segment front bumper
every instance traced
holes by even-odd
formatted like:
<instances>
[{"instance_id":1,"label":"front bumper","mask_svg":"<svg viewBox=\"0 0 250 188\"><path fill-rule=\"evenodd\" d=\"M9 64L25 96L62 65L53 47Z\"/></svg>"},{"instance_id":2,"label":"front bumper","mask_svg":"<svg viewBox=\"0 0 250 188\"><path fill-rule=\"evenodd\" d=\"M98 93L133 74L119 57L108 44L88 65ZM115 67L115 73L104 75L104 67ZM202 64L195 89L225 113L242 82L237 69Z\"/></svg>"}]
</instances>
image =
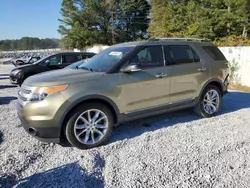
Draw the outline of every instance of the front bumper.
<instances>
[{"instance_id":1,"label":"front bumper","mask_svg":"<svg viewBox=\"0 0 250 188\"><path fill-rule=\"evenodd\" d=\"M59 134L57 134L60 130L57 128L49 128L51 127L43 128L36 128L29 126L27 122L25 120L23 116L19 113L18 112L18 116L21 122L22 126L28 134L29 134L35 138L43 142L54 143L60 143L60 137L57 138L56 136Z\"/></svg>"},{"instance_id":2,"label":"front bumper","mask_svg":"<svg viewBox=\"0 0 250 188\"><path fill-rule=\"evenodd\" d=\"M24 97L18 94L17 109L18 116L21 122L24 129L31 135L37 139L44 142L60 143L61 134L62 126L62 122L61 122L63 115L69 104L59 92L48 97L42 101L36 102L31 102L25 101ZM24 90L24 87L22 85L21 90Z\"/></svg>"}]
</instances>

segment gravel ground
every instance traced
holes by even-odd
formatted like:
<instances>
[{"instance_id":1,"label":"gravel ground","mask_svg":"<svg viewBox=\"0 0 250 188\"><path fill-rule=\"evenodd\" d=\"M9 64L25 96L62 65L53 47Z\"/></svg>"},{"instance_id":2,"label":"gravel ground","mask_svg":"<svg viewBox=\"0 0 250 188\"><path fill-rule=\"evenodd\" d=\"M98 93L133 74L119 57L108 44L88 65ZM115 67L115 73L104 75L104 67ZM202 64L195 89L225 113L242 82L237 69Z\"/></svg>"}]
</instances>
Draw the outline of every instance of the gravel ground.
<instances>
[{"instance_id":1,"label":"gravel ground","mask_svg":"<svg viewBox=\"0 0 250 188\"><path fill-rule=\"evenodd\" d=\"M200 119L190 110L173 113L125 124L115 128L108 144L91 150L80 150L70 147L62 147L58 145L42 143L28 135L20 125L15 109L17 87L1 84L0 93L0 187L69 187L89 187L93 188L106 187L200 187L249 187L250 179L250 93L234 92L229 93L223 100L222 113L216 117L208 119Z\"/></svg>"}]
</instances>

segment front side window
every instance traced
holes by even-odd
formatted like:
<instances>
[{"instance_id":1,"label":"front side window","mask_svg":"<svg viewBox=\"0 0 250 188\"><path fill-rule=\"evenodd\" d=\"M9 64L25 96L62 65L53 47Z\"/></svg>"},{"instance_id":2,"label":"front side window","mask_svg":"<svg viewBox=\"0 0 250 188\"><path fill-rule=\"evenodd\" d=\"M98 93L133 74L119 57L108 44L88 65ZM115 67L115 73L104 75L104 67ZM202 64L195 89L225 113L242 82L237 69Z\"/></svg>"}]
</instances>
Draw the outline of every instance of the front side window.
<instances>
[{"instance_id":1,"label":"front side window","mask_svg":"<svg viewBox=\"0 0 250 188\"><path fill-rule=\"evenodd\" d=\"M162 47L160 46L148 46L150 47L146 47L143 49L136 55L132 59L129 63L131 64L135 64L139 66L141 68L148 68L155 67L164 66L164 63L162 51Z\"/></svg>"},{"instance_id":2,"label":"front side window","mask_svg":"<svg viewBox=\"0 0 250 188\"><path fill-rule=\"evenodd\" d=\"M47 60L50 61L47 63L51 66L54 66L62 64L61 63L61 56L57 55L58 56L54 56Z\"/></svg>"},{"instance_id":3,"label":"front side window","mask_svg":"<svg viewBox=\"0 0 250 188\"><path fill-rule=\"evenodd\" d=\"M87 69L92 71L101 72L106 72L108 71L118 63L119 63L121 59L131 51L134 49L134 46L124 46L126 47L119 46L115 46L107 49L89 59L86 59L84 63L80 66L79 65L78 69Z\"/></svg>"}]
</instances>

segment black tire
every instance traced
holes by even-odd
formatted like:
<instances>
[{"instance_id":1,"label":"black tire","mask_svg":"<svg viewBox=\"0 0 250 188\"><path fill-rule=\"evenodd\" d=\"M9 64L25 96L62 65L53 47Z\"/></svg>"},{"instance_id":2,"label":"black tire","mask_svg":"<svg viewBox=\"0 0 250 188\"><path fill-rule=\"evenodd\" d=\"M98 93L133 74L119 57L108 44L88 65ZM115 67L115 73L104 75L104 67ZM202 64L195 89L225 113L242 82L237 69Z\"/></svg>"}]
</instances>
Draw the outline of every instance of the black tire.
<instances>
[{"instance_id":1,"label":"black tire","mask_svg":"<svg viewBox=\"0 0 250 188\"><path fill-rule=\"evenodd\" d=\"M204 90L200 97L200 98L194 109L197 114L201 117L205 118L209 118L217 115L220 109L222 101L222 94L218 87L217 87L213 85L208 85ZM218 93L219 97L219 103L217 109L214 113L210 114L206 112L204 105L204 101L206 94L210 91L212 90L214 90Z\"/></svg>"},{"instance_id":2,"label":"black tire","mask_svg":"<svg viewBox=\"0 0 250 188\"><path fill-rule=\"evenodd\" d=\"M96 147L104 144L109 138L113 128L114 122L114 118L110 110L104 105L100 103L88 103L81 105L74 109L70 116L65 128L65 135L68 141L71 145L76 147L80 149L88 149ZM99 141L94 144L85 144L79 141L76 136L74 132L74 129L75 123L80 115L90 109L95 109L99 110L105 114L108 120L107 127L106 131L103 137Z\"/></svg>"}]
</instances>

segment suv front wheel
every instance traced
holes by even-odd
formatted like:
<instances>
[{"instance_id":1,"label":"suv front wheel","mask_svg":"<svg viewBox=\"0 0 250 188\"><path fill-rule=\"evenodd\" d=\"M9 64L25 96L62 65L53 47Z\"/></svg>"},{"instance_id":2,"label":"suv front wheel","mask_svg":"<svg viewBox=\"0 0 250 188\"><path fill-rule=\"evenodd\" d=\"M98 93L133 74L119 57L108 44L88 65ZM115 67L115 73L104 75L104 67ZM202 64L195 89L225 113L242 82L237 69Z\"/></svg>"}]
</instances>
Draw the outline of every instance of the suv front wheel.
<instances>
[{"instance_id":1,"label":"suv front wheel","mask_svg":"<svg viewBox=\"0 0 250 188\"><path fill-rule=\"evenodd\" d=\"M113 117L111 111L107 107L100 103L88 103L81 105L74 110L71 114L71 116L66 126L65 133L66 137L70 144L80 149L87 149L95 147L100 145L107 141L111 133L114 124Z\"/></svg>"},{"instance_id":2,"label":"suv front wheel","mask_svg":"<svg viewBox=\"0 0 250 188\"><path fill-rule=\"evenodd\" d=\"M206 87L206 88L203 92L200 98L198 103L196 104L195 109L196 113L200 116L206 118L212 117L216 115L219 112L221 104L221 100L222 100L221 96L221 92L217 87L213 85L210 85Z\"/></svg>"}]
</instances>

